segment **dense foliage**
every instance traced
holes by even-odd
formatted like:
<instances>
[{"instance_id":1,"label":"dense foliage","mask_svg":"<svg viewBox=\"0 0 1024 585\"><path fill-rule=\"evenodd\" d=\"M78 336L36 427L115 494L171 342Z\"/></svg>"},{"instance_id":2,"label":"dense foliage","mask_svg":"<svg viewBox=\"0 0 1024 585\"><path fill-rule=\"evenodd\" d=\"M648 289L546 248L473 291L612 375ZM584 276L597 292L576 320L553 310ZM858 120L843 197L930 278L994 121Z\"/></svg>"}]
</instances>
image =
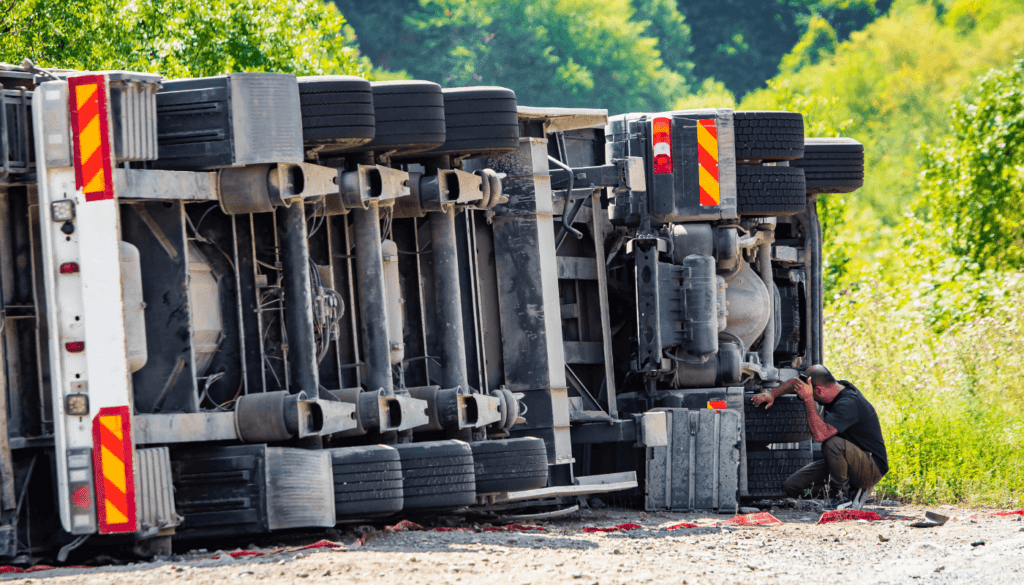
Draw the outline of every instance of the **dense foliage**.
<instances>
[{"instance_id":1,"label":"dense foliage","mask_svg":"<svg viewBox=\"0 0 1024 585\"><path fill-rule=\"evenodd\" d=\"M693 50L694 74L698 79L713 78L724 83L727 88L740 97L763 86L766 81L777 73L782 57L791 51L814 18L822 19L843 38L867 24L888 8L888 0L678 0L679 9L690 26Z\"/></svg>"},{"instance_id":2,"label":"dense foliage","mask_svg":"<svg viewBox=\"0 0 1024 585\"><path fill-rule=\"evenodd\" d=\"M950 137L938 144L925 146L922 211L929 224L943 227L934 231L953 256L968 260L979 269L1024 269L1024 154L1024 61L1019 60L1008 70L991 72L980 81L975 97L956 102L952 112L952 132Z\"/></svg>"},{"instance_id":3,"label":"dense foliage","mask_svg":"<svg viewBox=\"0 0 1024 585\"><path fill-rule=\"evenodd\" d=\"M19 63L27 56L40 65L82 69L121 69L159 72L169 77L214 75L234 71L272 71L310 74L366 72L368 65L346 41L344 19L334 5L318 0L220 0L161 2L154 0L0 0L0 61Z\"/></svg>"},{"instance_id":4,"label":"dense foliage","mask_svg":"<svg viewBox=\"0 0 1024 585\"><path fill-rule=\"evenodd\" d=\"M606 108L613 112L657 110L671 106L674 97L686 92L687 34L683 29L675 30L665 55L682 70L672 70L663 59L656 39L645 34L660 31L648 21L636 21L630 0L388 0L369 4L358 0L336 0L339 7L354 26L359 47L380 67L405 71L415 78L432 80L445 86L500 85L514 89L521 104L535 105ZM682 20L669 3L653 0L641 2L646 14L667 17L682 26Z\"/></svg>"}]
</instances>

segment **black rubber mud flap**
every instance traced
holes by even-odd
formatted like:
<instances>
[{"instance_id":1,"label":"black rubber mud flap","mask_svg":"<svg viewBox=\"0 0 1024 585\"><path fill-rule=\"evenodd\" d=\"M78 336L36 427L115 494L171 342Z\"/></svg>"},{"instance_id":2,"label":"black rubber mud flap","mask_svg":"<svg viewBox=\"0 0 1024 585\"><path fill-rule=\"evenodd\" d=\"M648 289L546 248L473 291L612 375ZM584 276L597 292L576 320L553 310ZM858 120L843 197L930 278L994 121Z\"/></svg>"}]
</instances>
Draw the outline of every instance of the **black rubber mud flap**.
<instances>
[{"instance_id":1,"label":"black rubber mud flap","mask_svg":"<svg viewBox=\"0 0 1024 585\"><path fill-rule=\"evenodd\" d=\"M489 493L521 491L546 487L548 479L547 447L542 439L530 437L502 440L491 440L471 443L476 477L476 489L478 493Z\"/></svg>"},{"instance_id":2,"label":"black rubber mud flap","mask_svg":"<svg viewBox=\"0 0 1024 585\"><path fill-rule=\"evenodd\" d=\"M806 180L807 193L849 193L863 186L864 176L864 149L862 144L850 138L807 138L805 142L805 151L802 159L791 161L790 166L804 169Z\"/></svg>"},{"instance_id":3,"label":"black rubber mud flap","mask_svg":"<svg viewBox=\"0 0 1024 585\"><path fill-rule=\"evenodd\" d=\"M325 152L348 152L371 141L375 135L375 120L372 88L367 80L352 76L321 76L317 77L300 77L298 80L302 118L304 147L308 151Z\"/></svg>"},{"instance_id":4,"label":"black rubber mud flap","mask_svg":"<svg viewBox=\"0 0 1024 585\"><path fill-rule=\"evenodd\" d=\"M793 112L775 111L736 111L734 115L735 125L735 152L737 163L753 163L795 160L803 157L804 147L804 127L802 114Z\"/></svg>"},{"instance_id":5,"label":"black rubber mud flap","mask_svg":"<svg viewBox=\"0 0 1024 585\"><path fill-rule=\"evenodd\" d=\"M386 81L372 83L376 129L374 140L360 148L379 154L389 153L394 157L401 157L432 150L442 145L446 140L444 99L441 88L438 84L426 81Z\"/></svg>"},{"instance_id":6,"label":"black rubber mud flap","mask_svg":"<svg viewBox=\"0 0 1024 585\"><path fill-rule=\"evenodd\" d=\"M812 461L812 457L809 449L798 449L747 451L748 495L752 497L782 497L786 495L783 489L783 484L788 477Z\"/></svg>"},{"instance_id":7,"label":"black rubber mud flap","mask_svg":"<svg viewBox=\"0 0 1024 585\"><path fill-rule=\"evenodd\" d=\"M469 444L461 441L450 440L396 445L401 459L404 482L404 510L430 510L453 509L475 503L476 486L472 450Z\"/></svg>"},{"instance_id":8,"label":"black rubber mud flap","mask_svg":"<svg viewBox=\"0 0 1024 585\"><path fill-rule=\"evenodd\" d=\"M391 514L402 510L404 496L400 454L395 448L384 445L363 446L329 449L332 458L334 482L335 508L339 521L349 518L364 518Z\"/></svg>"},{"instance_id":9,"label":"black rubber mud flap","mask_svg":"<svg viewBox=\"0 0 1024 585\"><path fill-rule=\"evenodd\" d=\"M517 150L519 143L519 130L516 95L512 90L499 87L466 87L443 89L446 123L446 142L430 154L445 154L470 157L499 156Z\"/></svg>"},{"instance_id":10,"label":"black rubber mud flap","mask_svg":"<svg viewBox=\"0 0 1024 585\"><path fill-rule=\"evenodd\" d=\"M736 168L737 178L737 211L740 215L753 216L787 216L802 212L806 206L806 188L803 169L790 167L762 166L740 166Z\"/></svg>"},{"instance_id":11,"label":"black rubber mud flap","mask_svg":"<svg viewBox=\"0 0 1024 585\"><path fill-rule=\"evenodd\" d=\"M184 524L176 531L179 538L236 536L290 528L330 527L336 524L330 458L325 452L283 447L270 447L261 444L220 447L186 451L171 456L176 508L184 517Z\"/></svg>"}]
</instances>

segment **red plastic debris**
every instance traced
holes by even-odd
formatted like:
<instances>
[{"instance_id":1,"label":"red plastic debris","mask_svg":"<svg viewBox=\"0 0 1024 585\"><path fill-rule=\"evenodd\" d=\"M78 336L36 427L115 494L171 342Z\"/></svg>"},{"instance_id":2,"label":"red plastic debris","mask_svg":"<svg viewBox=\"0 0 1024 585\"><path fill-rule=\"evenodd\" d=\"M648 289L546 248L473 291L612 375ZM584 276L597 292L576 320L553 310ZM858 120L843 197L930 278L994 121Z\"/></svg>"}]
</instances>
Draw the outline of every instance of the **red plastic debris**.
<instances>
[{"instance_id":1,"label":"red plastic debris","mask_svg":"<svg viewBox=\"0 0 1024 585\"><path fill-rule=\"evenodd\" d=\"M32 573L42 571L58 569L89 569L96 568L82 565L76 565L57 567L46 565L37 565L24 569L9 565L0 566L0 574L11 574Z\"/></svg>"},{"instance_id":2,"label":"red plastic debris","mask_svg":"<svg viewBox=\"0 0 1024 585\"><path fill-rule=\"evenodd\" d=\"M386 526L384 530L385 533L390 533L411 530L424 530L423 526L407 520L403 520L392 526Z\"/></svg>"},{"instance_id":3,"label":"red plastic debris","mask_svg":"<svg viewBox=\"0 0 1024 585\"><path fill-rule=\"evenodd\" d=\"M340 549L347 548L342 544L323 539L314 543L296 548L289 549L288 552L295 552L317 548Z\"/></svg>"},{"instance_id":4,"label":"red plastic debris","mask_svg":"<svg viewBox=\"0 0 1024 585\"><path fill-rule=\"evenodd\" d=\"M1004 516L1019 515L1024 516L1024 508L1019 510L1001 511L993 513L993 515L998 516Z\"/></svg>"},{"instance_id":5,"label":"red plastic debris","mask_svg":"<svg viewBox=\"0 0 1024 585\"><path fill-rule=\"evenodd\" d=\"M463 531L467 531L472 532L473 530L469 528L461 527L436 527L432 529L435 532L444 532Z\"/></svg>"},{"instance_id":6,"label":"red plastic debris","mask_svg":"<svg viewBox=\"0 0 1024 585\"><path fill-rule=\"evenodd\" d=\"M483 532L495 532L518 531L545 531L545 527L539 526L511 524L510 525L484 528Z\"/></svg>"},{"instance_id":7,"label":"red plastic debris","mask_svg":"<svg viewBox=\"0 0 1024 585\"><path fill-rule=\"evenodd\" d=\"M841 510L827 511L823 513L817 524L825 524L834 522L856 520L877 521L887 519L874 512L859 510L850 510Z\"/></svg>"},{"instance_id":8,"label":"red plastic debris","mask_svg":"<svg viewBox=\"0 0 1024 585\"><path fill-rule=\"evenodd\" d=\"M339 549L343 549L347 548L343 544L337 543L324 539L314 543L300 547L280 549L264 552L243 550L227 553L231 558L254 557L277 554L283 552L296 552L318 548Z\"/></svg>"},{"instance_id":9,"label":"red plastic debris","mask_svg":"<svg viewBox=\"0 0 1024 585\"><path fill-rule=\"evenodd\" d=\"M761 525L782 524L782 522L767 512L761 512L737 516L728 520L732 524L752 526Z\"/></svg>"},{"instance_id":10,"label":"red plastic debris","mask_svg":"<svg viewBox=\"0 0 1024 585\"><path fill-rule=\"evenodd\" d=\"M707 404L707 408L710 409L720 410L729 408L727 402L719 400L720 401L709 401Z\"/></svg>"},{"instance_id":11,"label":"red plastic debris","mask_svg":"<svg viewBox=\"0 0 1024 585\"><path fill-rule=\"evenodd\" d=\"M670 526L666 529L670 530L674 530L684 528L698 528L698 525L690 523L683 522L675 525Z\"/></svg>"},{"instance_id":12,"label":"red plastic debris","mask_svg":"<svg viewBox=\"0 0 1024 585\"><path fill-rule=\"evenodd\" d=\"M611 528L589 527L582 528L582 531L586 533L609 533L619 531L625 531L634 530L642 528L640 525L629 523L626 523L618 525Z\"/></svg>"}]
</instances>

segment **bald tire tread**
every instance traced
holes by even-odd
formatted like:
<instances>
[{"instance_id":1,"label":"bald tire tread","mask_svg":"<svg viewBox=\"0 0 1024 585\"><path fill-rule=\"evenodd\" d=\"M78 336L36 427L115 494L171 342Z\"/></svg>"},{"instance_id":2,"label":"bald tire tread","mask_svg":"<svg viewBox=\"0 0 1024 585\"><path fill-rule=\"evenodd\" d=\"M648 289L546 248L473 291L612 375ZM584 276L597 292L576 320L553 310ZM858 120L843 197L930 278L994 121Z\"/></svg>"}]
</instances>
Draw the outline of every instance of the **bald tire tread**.
<instances>
[{"instance_id":1,"label":"bald tire tread","mask_svg":"<svg viewBox=\"0 0 1024 585\"><path fill-rule=\"evenodd\" d=\"M805 152L803 158L791 162L790 166L805 169L806 187L808 193L849 193L863 186L864 174L864 152L862 144L850 138L807 138L805 142Z\"/></svg>"},{"instance_id":2,"label":"bald tire tread","mask_svg":"<svg viewBox=\"0 0 1024 585\"><path fill-rule=\"evenodd\" d=\"M786 161L802 158L804 150L804 126L802 114L793 112L775 111L735 111L734 116L735 150L737 163Z\"/></svg>"},{"instance_id":3,"label":"bald tire tread","mask_svg":"<svg viewBox=\"0 0 1024 585\"><path fill-rule=\"evenodd\" d=\"M313 149L323 152L344 152L351 151L371 141L375 134L375 120L371 84L364 79L352 76L320 76L316 77L300 77L298 81L304 145L307 150Z\"/></svg>"},{"instance_id":4,"label":"bald tire tread","mask_svg":"<svg viewBox=\"0 0 1024 585\"><path fill-rule=\"evenodd\" d=\"M515 150L519 147L519 128L516 95L511 89L498 87L444 88L446 128L446 142L431 153L473 157L504 155Z\"/></svg>"},{"instance_id":5,"label":"bald tire tread","mask_svg":"<svg viewBox=\"0 0 1024 585\"><path fill-rule=\"evenodd\" d=\"M796 397L787 395L776 398L772 406L767 410L762 406L755 407L751 402L751 397L745 398L744 413L746 440L748 444L786 443L803 441L812 439L812 435L808 426L803 401Z\"/></svg>"},{"instance_id":6,"label":"bald tire tread","mask_svg":"<svg viewBox=\"0 0 1024 585\"><path fill-rule=\"evenodd\" d=\"M789 449L780 450L747 451L748 495L752 497L780 497L786 495L783 489L783 483L794 473L813 461L809 449Z\"/></svg>"},{"instance_id":7,"label":"bald tire tread","mask_svg":"<svg viewBox=\"0 0 1024 585\"><path fill-rule=\"evenodd\" d=\"M472 454L469 444L452 440L397 445L396 448L401 456L404 482L405 510L417 510L450 509L475 503L476 491Z\"/></svg>"},{"instance_id":8,"label":"bald tire tread","mask_svg":"<svg viewBox=\"0 0 1024 585\"><path fill-rule=\"evenodd\" d=\"M363 517L387 515L400 511L403 507L403 479L400 456L396 449L383 445L364 446L329 449L332 460L336 513L339 519L349 517Z\"/></svg>"},{"instance_id":9,"label":"bald tire tread","mask_svg":"<svg viewBox=\"0 0 1024 585\"><path fill-rule=\"evenodd\" d=\"M378 153L393 151L392 156L401 157L432 150L442 145L446 138L444 100L441 88L438 84L425 81L389 81L372 83L376 124L374 140L364 147Z\"/></svg>"},{"instance_id":10,"label":"bald tire tread","mask_svg":"<svg viewBox=\"0 0 1024 585\"><path fill-rule=\"evenodd\" d=\"M472 443L476 476L477 492L482 493L509 492L543 488L548 483L548 467L546 446L542 439L530 437L522 437L512 439L484 441Z\"/></svg>"},{"instance_id":11,"label":"bald tire tread","mask_svg":"<svg viewBox=\"0 0 1024 585\"><path fill-rule=\"evenodd\" d=\"M736 170L737 178L737 211L740 215L773 216L782 216L793 215L804 211L806 204L806 188L803 169L787 167L751 166L738 166Z\"/></svg>"}]
</instances>

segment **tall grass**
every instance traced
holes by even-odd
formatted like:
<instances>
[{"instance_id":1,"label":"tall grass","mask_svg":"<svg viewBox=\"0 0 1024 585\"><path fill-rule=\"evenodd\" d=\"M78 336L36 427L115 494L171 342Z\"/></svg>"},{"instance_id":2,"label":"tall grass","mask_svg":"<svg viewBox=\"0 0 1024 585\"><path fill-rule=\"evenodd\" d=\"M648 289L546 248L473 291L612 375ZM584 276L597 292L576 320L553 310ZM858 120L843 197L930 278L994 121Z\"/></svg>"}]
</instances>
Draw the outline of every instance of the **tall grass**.
<instances>
[{"instance_id":1,"label":"tall grass","mask_svg":"<svg viewBox=\"0 0 1024 585\"><path fill-rule=\"evenodd\" d=\"M891 469L876 489L880 494L923 503L954 502L971 505L1018 505L1024 490L1024 330L1024 278L1015 275L990 277L985 303L973 308L974 316L937 330L933 309L943 298L919 294L904 281L866 281L832 302L826 311L826 362L837 375L858 385L880 414Z\"/></svg>"}]
</instances>

